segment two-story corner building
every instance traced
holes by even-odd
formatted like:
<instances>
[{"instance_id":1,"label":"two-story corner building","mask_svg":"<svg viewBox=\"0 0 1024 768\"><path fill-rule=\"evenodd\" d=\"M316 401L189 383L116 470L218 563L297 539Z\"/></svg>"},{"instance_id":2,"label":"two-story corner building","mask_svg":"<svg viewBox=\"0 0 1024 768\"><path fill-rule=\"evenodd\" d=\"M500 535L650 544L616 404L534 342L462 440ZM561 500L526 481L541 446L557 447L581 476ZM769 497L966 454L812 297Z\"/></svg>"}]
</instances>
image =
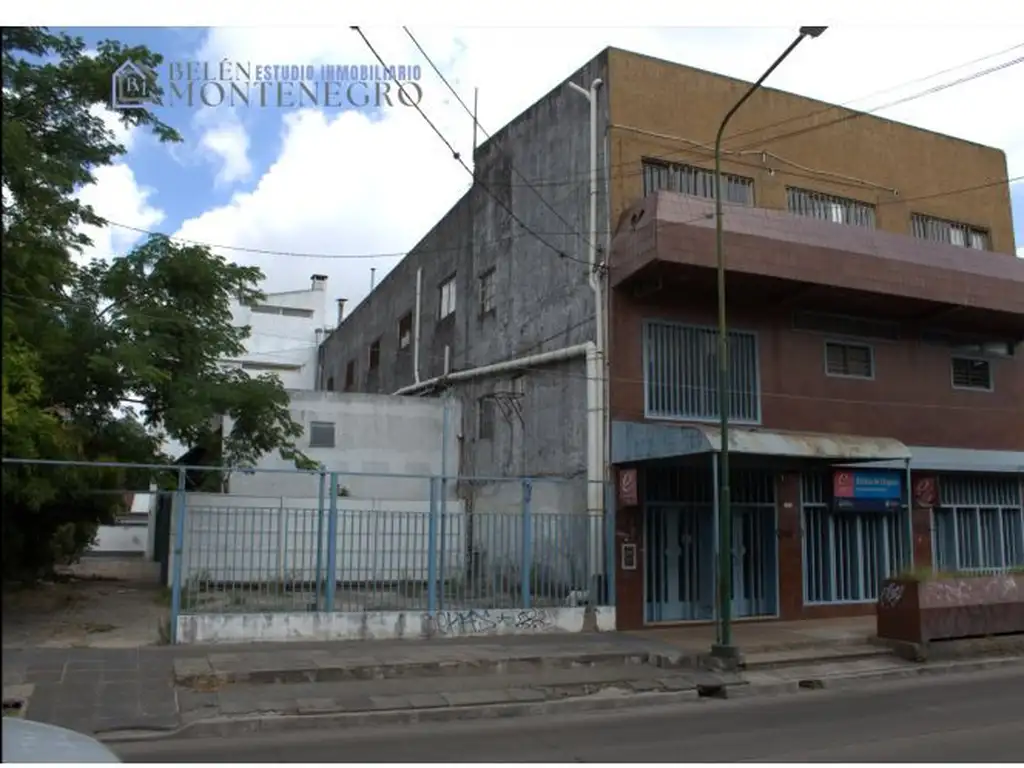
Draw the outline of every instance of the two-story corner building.
<instances>
[{"instance_id":1,"label":"two-story corner building","mask_svg":"<svg viewBox=\"0 0 1024 768\"><path fill-rule=\"evenodd\" d=\"M1005 157L1002 152L766 88L755 94L737 115L725 142L723 191L728 290L735 613L740 616L796 618L869 612L882 577L906 567L934 564L945 569L997 568L1024 561L1024 360L1024 262L1015 258ZM749 83L608 48L569 79L585 89L599 77L597 120L600 306L588 282L589 107L566 82L482 145L475 158L481 184L469 192L323 346L324 380L341 389L429 394L446 385L463 402L463 471L467 474L578 474L582 482L572 502L599 515L606 500L584 492L587 480L621 479L612 548L619 627L713 618L718 433L713 146L717 123ZM605 319L605 367L593 352L596 308Z\"/></svg>"}]
</instances>

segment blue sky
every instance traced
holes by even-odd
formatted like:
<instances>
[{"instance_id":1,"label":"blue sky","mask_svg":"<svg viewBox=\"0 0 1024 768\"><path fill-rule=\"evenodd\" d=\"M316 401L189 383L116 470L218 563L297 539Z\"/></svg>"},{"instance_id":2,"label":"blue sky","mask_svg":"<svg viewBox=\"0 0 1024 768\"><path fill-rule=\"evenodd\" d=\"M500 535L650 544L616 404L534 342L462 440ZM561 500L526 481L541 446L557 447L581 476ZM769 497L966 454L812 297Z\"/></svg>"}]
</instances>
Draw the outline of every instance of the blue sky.
<instances>
[{"instance_id":1,"label":"blue sky","mask_svg":"<svg viewBox=\"0 0 1024 768\"><path fill-rule=\"evenodd\" d=\"M469 178L413 110L194 109L178 105L161 109L161 117L184 134L184 144L169 148L135 132L119 168L99 183L90 200L107 219L220 245L305 254L401 254L426 233L468 186ZM480 85L480 123L492 133L609 44L745 78L761 70L788 42L792 31L775 29L456 30L423 28L416 36L468 102L474 85ZM890 57L863 58L863 29L831 28L826 42L800 48L772 77L772 86L839 103L945 70L1020 42L1013 30L994 30L963 40L957 30L870 31L879 51L898 45L906 56L897 68ZM347 28L231 28L68 28L93 47L105 37L148 46L169 61L244 61L270 64L375 63L360 39ZM1024 92L1023 67L1016 67L879 113L883 116L1007 149L1011 175L1024 173L1024 135L1009 92ZM398 259L385 256L355 260L249 255L235 250L230 257L260 266L268 276L268 291L304 288L312 272L329 275L333 294L357 302L368 289L370 267L376 268L378 282ZM424 65L425 109L465 156L470 155L471 122ZM399 29L369 29L369 34L388 62L426 63ZM1012 187L1017 246L1024 247L1024 181ZM846 66L857 56L859 78L837 82L829 73ZM114 236L97 249L116 252L130 245L130 238ZM544 57L522 57L524 35ZM961 76L971 68L934 81ZM856 103L869 110L877 104Z\"/></svg>"}]
</instances>

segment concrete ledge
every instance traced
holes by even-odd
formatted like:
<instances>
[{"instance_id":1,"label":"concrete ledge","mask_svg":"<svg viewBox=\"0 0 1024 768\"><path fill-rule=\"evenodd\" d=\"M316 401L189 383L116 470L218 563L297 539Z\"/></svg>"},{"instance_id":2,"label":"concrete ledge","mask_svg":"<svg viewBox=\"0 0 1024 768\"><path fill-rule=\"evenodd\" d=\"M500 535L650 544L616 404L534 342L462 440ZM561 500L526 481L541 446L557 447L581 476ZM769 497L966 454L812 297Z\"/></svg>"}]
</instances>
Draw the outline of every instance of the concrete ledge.
<instances>
[{"instance_id":1,"label":"concrete ledge","mask_svg":"<svg viewBox=\"0 0 1024 768\"><path fill-rule=\"evenodd\" d=\"M606 632L615 630L616 616L614 606L517 609L475 609L439 611L432 614L424 611L335 612L328 613L304 612L217 614L181 614L177 623L178 644L207 644L253 642L312 641L398 639L457 638L552 633Z\"/></svg>"},{"instance_id":2,"label":"concrete ledge","mask_svg":"<svg viewBox=\"0 0 1024 768\"><path fill-rule=\"evenodd\" d=\"M584 654L576 653L545 655L509 655L503 658L479 658L456 661L399 661L388 663L358 661L342 662L326 653L317 659L298 659L290 665L284 660L268 659L265 664L254 664L252 660L230 654L196 658L175 659L174 664L174 684L197 689L212 689L223 685L243 683L255 684L321 683L351 680L376 680L404 678L475 676L499 674L511 674L558 669L577 669L597 667L624 667L646 665L667 669L695 669L688 656L668 657L640 652L615 651Z\"/></svg>"},{"instance_id":3,"label":"concrete ledge","mask_svg":"<svg viewBox=\"0 0 1024 768\"><path fill-rule=\"evenodd\" d=\"M312 730L326 728L362 728L370 726L494 719L506 717L537 716L592 712L696 702L700 697L697 689L667 693L639 693L623 690L612 692L606 691L592 696L542 702L523 702L483 705L450 706L442 708L406 709L320 715L276 715L268 712L258 716L234 718L216 718L194 722L171 734L144 734L125 732L112 732L99 735L107 743L119 743L157 738L187 738L230 737L248 734L291 732L301 729Z\"/></svg>"}]
</instances>

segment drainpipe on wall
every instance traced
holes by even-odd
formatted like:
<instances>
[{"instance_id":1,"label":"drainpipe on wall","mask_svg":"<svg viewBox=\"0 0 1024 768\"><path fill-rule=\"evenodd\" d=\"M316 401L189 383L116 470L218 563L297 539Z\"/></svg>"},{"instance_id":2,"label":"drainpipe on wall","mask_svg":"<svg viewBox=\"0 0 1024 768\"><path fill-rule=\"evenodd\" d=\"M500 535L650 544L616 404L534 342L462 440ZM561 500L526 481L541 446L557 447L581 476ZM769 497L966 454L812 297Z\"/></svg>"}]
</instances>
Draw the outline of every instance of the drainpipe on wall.
<instances>
[{"instance_id":1,"label":"drainpipe on wall","mask_svg":"<svg viewBox=\"0 0 1024 768\"><path fill-rule=\"evenodd\" d=\"M570 81L568 86L589 101L589 161L590 171L589 198L588 281L594 295L595 317L595 348L596 385L590 403L594 403L597 410L597 421L592 432L588 431L588 443L596 443L597 467L588 468L588 502L590 565L588 569L588 590L596 587L596 577L602 575L604 569L600 567L603 548L601 540L604 529L605 487L607 467L605 443L608 430L605 397L605 313L603 279L597 263L598 172L597 165L598 131L598 91L604 82L599 78L594 78L588 91ZM588 388L590 382L588 371Z\"/></svg>"},{"instance_id":2,"label":"drainpipe on wall","mask_svg":"<svg viewBox=\"0 0 1024 768\"><path fill-rule=\"evenodd\" d=\"M420 384L419 358L421 315L422 279L422 267L417 269L415 294L414 322L413 335L413 366L414 384Z\"/></svg>"}]
</instances>

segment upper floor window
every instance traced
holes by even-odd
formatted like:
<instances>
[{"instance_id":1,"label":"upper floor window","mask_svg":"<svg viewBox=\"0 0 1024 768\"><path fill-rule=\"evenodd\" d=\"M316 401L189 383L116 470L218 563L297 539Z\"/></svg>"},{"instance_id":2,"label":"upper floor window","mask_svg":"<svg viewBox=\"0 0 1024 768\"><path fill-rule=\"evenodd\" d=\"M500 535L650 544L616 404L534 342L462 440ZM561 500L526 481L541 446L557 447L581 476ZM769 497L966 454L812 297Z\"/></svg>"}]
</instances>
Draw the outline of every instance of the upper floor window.
<instances>
[{"instance_id":1,"label":"upper floor window","mask_svg":"<svg viewBox=\"0 0 1024 768\"><path fill-rule=\"evenodd\" d=\"M960 223L920 214L911 214L912 231L913 237L979 250L989 250L989 235L986 230L966 224Z\"/></svg>"},{"instance_id":2,"label":"upper floor window","mask_svg":"<svg viewBox=\"0 0 1024 768\"><path fill-rule=\"evenodd\" d=\"M956 389L965 389L987 391L991 391L993 387L991 363L989 360L964 357L953 357L951 363L952 386Z\"/></svg>"},{"instance_id":3,"label":"upper floor window","mask_svg":"<svg viewBox=\"0 0 1024 768\"><path fill-rule=\"evenodd\" d=\"M874 375L874 364L872 347L864 344L836 342L826 342L825 346L826 368L827 375L841 377L871 379Z\"/></svg>"},{"instance_id":4,"label":"upper floor window","mask_svg":"<svg viewBox=\"0 0 1024 768\"><path fill-rule=\"evenodd\" d=\"M713 200L715 196L715 172L692 166L645 159L642 164L643 172L644 196L660 190L675 192ZM753 180L746 177L722 173L723 202L752 206L754 202Z\"/></svg>"},{"instance_id":5,"label":"upper floor window","mask_svg":"<svg viewBox=\"0 0 1024 768\"><path fill-rule=\"evenodd\" d=\"M267 314L294 317L299 317L312 318L315 312L311 309L290 307L267 305L257 305L250 308L252 312L260 314Z\"/></svg>"},{"instance_id":6,"label":"upper floor window","mask_svg":"<svg viewBox=\"0 0 1024 768\"><path fill-rule=\"evenodd\" d=\"M720 412L718 386L718 337L715 328L689 326L663 321L647 321L644 329L645 409L647 417L658 418L704 420L718 419ZM760 399L757 345L755 334L732 330L729 334L729 371L726 386L730 419L738 422L757 423L760 419Z\"/></svg>"},{"instance_id":7,"label":"upper floor window","mask_svg":"<svg viewBox=\"0 0 1024 768\"><path fill-rule=\"evenodd\" d=\"M492 267L480 276L479 310L481 315L494 311L496 307L495 282L495 271Z\"/></svg>"},{"instance_id":8,"label":"upper floor window","mask_svg":"<svg viewBox=\"0 0 1024 768\"><path fill-rule=\"evenodd\" d=\"M826 220L836 223L872 228L876 226L875 206L847 198L828 195L809 190L792 187L787 187L787 203L789 211L797 215Z\"/></svg>"},{"instance_id":9,"label":"upper floor window","mask_svg":"<svg viewBox=\"0 0 1024 768\"><path fill-rule=\"evenodd\" d=\"M453 275L442 283L439 288L439 319L444 319L456 312L456 276Z\"/></svg>"},{"instance_id":10,"label":"upper floor window","mask_svg":"<svg viewBox=\"0 0 1024 768\"><path fill-rule=\"evenodd\" d=\"M412 342L413 324L412 312L410 312L400 319L398 325L398 344L400 350L408 348Z\"/></svg>"},{"instance_id":11,"label":"upper floor window","mask_svg":"<svg viewBox=\"0 0 1024 768\"><path fill-rule=\"evenodd\" d=\"M370 344L368 358L368 370L373 371L377 370L379 368L381 347L380 338Z\"/></svg>"}]
</instances>

